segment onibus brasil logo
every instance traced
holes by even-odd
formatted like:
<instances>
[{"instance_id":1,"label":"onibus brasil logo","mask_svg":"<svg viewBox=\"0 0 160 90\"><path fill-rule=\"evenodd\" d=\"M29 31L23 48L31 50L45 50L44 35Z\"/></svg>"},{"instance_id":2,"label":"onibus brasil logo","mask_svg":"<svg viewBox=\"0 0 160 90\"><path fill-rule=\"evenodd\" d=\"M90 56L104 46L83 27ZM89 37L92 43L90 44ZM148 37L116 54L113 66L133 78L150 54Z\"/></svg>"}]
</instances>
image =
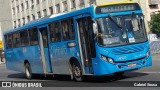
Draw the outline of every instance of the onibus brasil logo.
<instances>
[{"instance_id":1,"label":"onibus brasil logo","mask_svg":"<svg viewBox=\"0 0 160 90\"><path fill-rule=\"evenodd\" d=\"M42 87L42 84L41 83L37 83L23 82L2 82L2 87Z\"/></svg>"}]
</instances>

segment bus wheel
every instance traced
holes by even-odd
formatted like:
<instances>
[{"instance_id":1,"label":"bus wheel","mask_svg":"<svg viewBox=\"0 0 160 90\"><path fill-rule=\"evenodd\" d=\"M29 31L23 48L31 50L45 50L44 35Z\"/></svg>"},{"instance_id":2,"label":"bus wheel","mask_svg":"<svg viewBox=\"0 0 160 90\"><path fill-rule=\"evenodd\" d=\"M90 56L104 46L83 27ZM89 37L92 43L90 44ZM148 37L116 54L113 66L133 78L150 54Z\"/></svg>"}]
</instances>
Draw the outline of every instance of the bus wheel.
<instances>
[{"instance_id":1,"label":"bus wheel","mask_svg":"<svg viewBox=\"0 0 160 90\"><path fill-rule=\"evenodd\" d=\"M28 62L27 64L26 62L25 67L25 74L27 79L31 79L32 77L32 73L31 68Z\"/></svg>"},{"instance_id":2,"label":"bus wheel","mask_svg":"<svg viewBox=\"0 0 160 90\"><path fill-rule=\"evenodd\" d=\"M122 77L124 74L124 72L117 72L113 74L117 77Z\"/></svg>"},{"instance_id":3,"label":"bus wheel","mask_svg":"<svg viewBox=\"0 0 160 90\"><path fill-rule=\"evenodd\" d=\"M84 78L82 74L82 70L78 62L74 62L72 66L72 71L74 80L79 82L84 80L82 79Z\"/></svg>"}]
</instances>

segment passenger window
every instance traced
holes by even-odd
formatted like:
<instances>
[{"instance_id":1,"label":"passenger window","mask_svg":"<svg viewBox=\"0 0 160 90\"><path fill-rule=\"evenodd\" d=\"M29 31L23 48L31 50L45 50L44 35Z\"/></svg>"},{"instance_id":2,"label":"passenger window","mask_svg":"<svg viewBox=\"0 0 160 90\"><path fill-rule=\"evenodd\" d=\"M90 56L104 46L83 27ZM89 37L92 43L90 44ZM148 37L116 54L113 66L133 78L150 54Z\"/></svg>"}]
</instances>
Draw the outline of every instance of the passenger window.
<instances>
[{"instance_id":1,"label":"passenger window","mask_svg":"<svg viewBox=\"0 0 160 90\"><path fill-rule=\"evenodd\" d=\"M71 19L67 20L62 21L62 28L63 40L73 40L75 36L74 34L74 30L73 27L74 29L73 20Z\"/></svg>"},{"instance_id":2,"label":"passenger window","mask_svg":"<svg viewBox=\"0 0 160 90\"><path fill-rule=\"evenodd\" d=\"M61 34L60 23L59 22L56 22L49 24L50 36L51 43L52 42L57 42L61 41Z\"/></svg>"},{"instance_id":3,"label":"passenger window","mask_svg":"<svg viewBox=\"0 0 160 90\"><path fill-rule=\"evenodd\" d=\"M38 45L38 32L37 28L31 28L30 30L29 28L29 33L30 45Z\"/></svg>"},{"instance_id":4,"label":"passenger window","mask_svg":"<svg viewBox=\"0 0 160 90\"><path fill-rule=\"evenodd\" d=\"M7 34L9 35L5 35L5 41L6 47L7 49L12 48L12 34Z\"/></svg>"},{"instance_id":5,"label":"passenger window","mask_svg":"<svg viewBox=\"0 0 160 90\"><path fill-rule=\"evenodd\" d=\"M13 33L13 47L19 47L20 45L20 36L19 32L15 32L17 33Z\"/></svg>"},{"instance_id":6,"label":"passenger window","mask_svg":"<svg viewBox=\"0 0 160 90\"><path fill-rule=\"evenodd\" d=\"M26 31L21 31L20 34L21 46L25 46L29 45L28 30L24 30Z\"/></svg>"}]
</instances>

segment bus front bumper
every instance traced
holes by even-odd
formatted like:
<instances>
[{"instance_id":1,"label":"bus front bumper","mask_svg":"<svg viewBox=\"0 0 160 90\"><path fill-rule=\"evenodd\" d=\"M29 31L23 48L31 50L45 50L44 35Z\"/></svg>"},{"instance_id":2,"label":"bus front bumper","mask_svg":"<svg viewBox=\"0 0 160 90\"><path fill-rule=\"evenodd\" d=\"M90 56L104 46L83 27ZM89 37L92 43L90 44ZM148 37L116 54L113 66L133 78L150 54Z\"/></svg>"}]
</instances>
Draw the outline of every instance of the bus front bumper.
<instances>
[{"instance_id":1,"label":"bus front bumper","mask_svg":"<svg viewBox=\"0 0 160 90\"><path fill-rule=\"evenodd\" d=\"M103 75L112 74L117 72L130 71L137 69L139 69L144 67L151 66L152 64L152 60L150 55L147 59L146 57L144 58L143 58L136 60L125 62L118 62L114 64L112 64L103 60L93 60L93 68L94 76L99 76Z\"/></svg>"}]
</instances>

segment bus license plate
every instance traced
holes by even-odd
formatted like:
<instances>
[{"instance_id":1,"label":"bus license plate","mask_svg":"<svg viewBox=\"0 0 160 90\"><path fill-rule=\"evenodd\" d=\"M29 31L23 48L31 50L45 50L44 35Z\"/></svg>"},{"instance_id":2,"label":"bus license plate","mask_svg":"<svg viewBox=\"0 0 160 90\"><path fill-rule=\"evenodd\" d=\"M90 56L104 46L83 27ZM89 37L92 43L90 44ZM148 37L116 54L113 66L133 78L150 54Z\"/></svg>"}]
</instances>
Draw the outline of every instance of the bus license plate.
<instances>
[{"instance_id":1,"label":"bus license plate","mask_svg":"<svg viewBox=\"0 0 160 90\"><path fill-rule=\"evenodd\" d=\"M128 67L131 67L136 66L136 63L131 63L133 64L128 64Z\"/></svg>"}]
</instances>

